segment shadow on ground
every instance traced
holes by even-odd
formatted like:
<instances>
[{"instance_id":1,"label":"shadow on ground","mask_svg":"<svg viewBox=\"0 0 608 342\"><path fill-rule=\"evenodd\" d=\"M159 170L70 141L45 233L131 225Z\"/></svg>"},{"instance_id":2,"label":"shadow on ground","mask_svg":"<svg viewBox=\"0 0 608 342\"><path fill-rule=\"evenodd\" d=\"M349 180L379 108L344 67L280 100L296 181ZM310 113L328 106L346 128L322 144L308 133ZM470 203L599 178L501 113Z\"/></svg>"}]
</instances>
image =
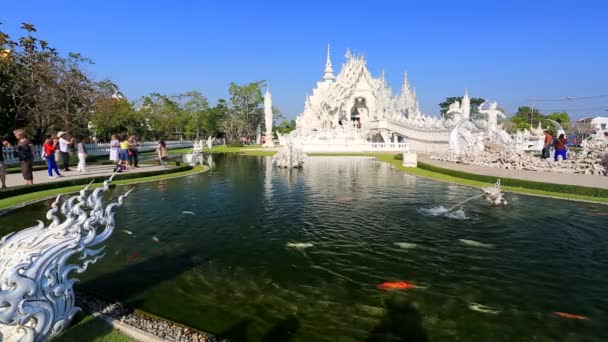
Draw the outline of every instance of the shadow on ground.
<instances>
[{"instance_id":1,"label":"shadow on ground","mask_svg":"<svg viewBox=\"0 0 608 342\"><path fill-rule=\"evenodd\" d=\"M365 341L370 342L428 342L428 335L422 325L422 317L416 308L404 298L391 298L385 302L386 313L378 325L374 327Z\"/></svg>"}]
</instances>

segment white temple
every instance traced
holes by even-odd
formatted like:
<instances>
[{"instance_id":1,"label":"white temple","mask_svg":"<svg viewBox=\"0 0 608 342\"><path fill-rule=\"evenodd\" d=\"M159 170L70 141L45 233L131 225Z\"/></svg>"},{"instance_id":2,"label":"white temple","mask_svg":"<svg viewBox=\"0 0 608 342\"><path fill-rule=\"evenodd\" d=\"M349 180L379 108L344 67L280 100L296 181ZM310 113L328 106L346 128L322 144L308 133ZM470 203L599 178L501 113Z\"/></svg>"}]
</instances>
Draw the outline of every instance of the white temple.
<instances>
[{"instance_id":1,"label":"white temple","mask_svg":"<svg viewBox=\"0 0 608 342\"><path fill-rule=\"evenodd\" d=\"M378 78L373 77L367 68L365 57L351 54L347 49L345 63L337 76L334 75L330 54L330 50L328 45L326 65L323 76L306 100L303 112L296 119L297 129L289 135L295 143L306 151L319 150L395 150L400 151L405 148L405 142L411 150L444 152L449 150L449 129L456 118L468 118L470 111L470 105L467 94L461 105L457 103L450 107L452 120L445 122L437 117L429 116L422 113L419 108L416 92L410 84L406 73L400 93L394 95L383 74Z\"/></svg>"}]
</instances>

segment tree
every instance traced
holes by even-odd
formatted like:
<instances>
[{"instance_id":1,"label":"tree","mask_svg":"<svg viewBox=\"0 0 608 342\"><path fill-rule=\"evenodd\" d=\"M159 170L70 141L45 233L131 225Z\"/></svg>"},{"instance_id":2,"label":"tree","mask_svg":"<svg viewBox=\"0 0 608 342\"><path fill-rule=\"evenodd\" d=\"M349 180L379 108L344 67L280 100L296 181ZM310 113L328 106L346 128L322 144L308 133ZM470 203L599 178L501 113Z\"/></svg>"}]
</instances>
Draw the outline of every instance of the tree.
<instances>
[{"instance_id":1,"label":"tree","mask_svg":"<svg viewBox=\"0 0 608 342\"><path fill-rule=\"evenodd\" d=\"M536 127L538 124L540 122L544 124L546 117L540 113L537 109L533 109L526 106L518 107L518 111L510 119L511 122L513 122L518 130L529 129L532 127Z\"/></svg>"},{"instance_id":2,"label":"tree","mask_svg":"<svg viewBox=\"0 0 608 342\"><path fill-rule=\"evenodd\" d=\"M286 134L296 129L296 121L294 120L286 121L288 120L283 120L275 129L275 131L281 134Z\"/></svg>"},{"instance_id":3,"label":"tree","mask_svg":"<svg viewBox=\"0 0 608 342\"><path fill-rule=\"evenodd\" d=\"M132 104L124 98L119 98L105 97L97 100L94 107L91 117L91 121L95 137L100 141L109 141L112 134L124 133L133 134L141 137L145 137L145 127L143 117L139 112L134 110Z\"/></svg>"},{"instance_id":4,"label":"tree","mask_svg":"<svg viewBox=\"0 0 608 342\"><path fill-rule=\"evenodd\" d=\"M187 118L187 121L185 127L185 131L186 135L199 137L208 133L206 130L206 115L209 110L209 106L207 98L197 91L193 91L179 95L178 97L182 103L182 109Z\"/></svg>"},{"instance_id":5,"label":"tree","mask_svg":"<svg viewBox=\"0 0 608 342\"><path fill-rule=\"evenodd\" d=\"M142 97L139 111L146 126L148 135L155 138L163 138L167 139L176 136L180 136L184 133L185 123L183 111L177 102L169 96L158 93L152 93L148 96Z\"/></svg>"},{"instance_id":6,"label":"tree","mask_svg":"<svg viewBox=\"0 0 608 342\"><path fill-rule=\"evenodd\" d=\"M570 119L568 114L564 111L565 112L555 112L547 116L547 119L550 119L555 121L561 124L566 131L570 128Z\"/></svg>"},{"instance_id":7,"label":"tree","mask_svg":"<svg viewBox=\"0 0 608 342\"><path fill-rule=\"evenodd\" d=\"M442 117L446 114L450 105L456 101L460 103L462 103L463 96L458 96L460 97L449 97L443 102L439 104L440 108L441 108L440 113ZM481 98L470 98L471 110L471 114L478 113L479 106L486 101L485 99Z\"/></svg>"},{"instance_id":8,"label":"tree","mask_svg":"<svg viewBox=\"0 0 608 342\"><path fill-rule=\"evenodd\" d=\"M240 86L233 82L229 85L230 101L230 106L228 109L228 114L222 122L221 127L226 136L227 140L232 143L238 143L242 137L251 138L256 129L261 123L264 117L262 104L263 98L260 87L265 81L259 81L250 83L244 86Z\"/></svg>"},{"instance_id":9,"label":"tree","mask_svg":"<svg viewBox=\"0 0 608 342\"><path fill-rule=\"evenodd\" d=\"M6 34L0 31L0 48L2 52L0 60L0 130L7 131L17 128L24 128L33 133L34 140L40 140L45 134L59 130L70 131L75 135L86 135L91 110L100 94L100 86L86 74L84 66L93 62L77 53L71 53L63 57L45 41L34 37L36 30L32 24L23 23L22 28L28 33L14 41Z\"/></svg>"}]
</instances>

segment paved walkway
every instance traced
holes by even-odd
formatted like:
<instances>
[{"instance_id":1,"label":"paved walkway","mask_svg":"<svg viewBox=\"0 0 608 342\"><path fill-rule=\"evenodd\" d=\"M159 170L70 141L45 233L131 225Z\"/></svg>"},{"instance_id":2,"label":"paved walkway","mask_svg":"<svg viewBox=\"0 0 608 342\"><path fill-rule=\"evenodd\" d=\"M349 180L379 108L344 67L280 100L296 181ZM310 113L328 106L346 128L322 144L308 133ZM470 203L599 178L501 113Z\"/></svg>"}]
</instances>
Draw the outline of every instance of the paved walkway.
<instances>
[{"instance_id":1,"label":"paved walkway","mask_svg":"<svg viewBox=\"0 0 608 342\"><path fill-rule=\"evenodd\" d=\"M433 160L431 160L427 155L419 154L418 159L419 161L439 167L471 173L475 174L491 176L501 178L510 178L549 183L581 186L608 189L608 177L604 176L576 174L572 174L555 172L531 171L527 170L516 170L496 168L491 168L479 166Z\"/></svg>"},{"instance_id":2,"label":"paved walkway","mask_svg":"<svg viewBox=\"0 0 608 342\"><path fill-rule=\"evenodd\" d=\"M57 178L49 178L46 170L34 171L34 184L49 183L78 178L83 178L101 176L109 176L113 173L114 165L88 165L86 172L80 172L76 171L76 166L71 167L71 171L66 172L59 170L63 177ZM144 173L164 169L164 167L157 165L148 165L142 164L139 168L126 170L125 173ZM21 173L17 173L13 174L7 174L7 187L11 187L15 186L24 185L24 181ZM173 166L169 166L170 169Z\"/></svg>"}]
</instances>

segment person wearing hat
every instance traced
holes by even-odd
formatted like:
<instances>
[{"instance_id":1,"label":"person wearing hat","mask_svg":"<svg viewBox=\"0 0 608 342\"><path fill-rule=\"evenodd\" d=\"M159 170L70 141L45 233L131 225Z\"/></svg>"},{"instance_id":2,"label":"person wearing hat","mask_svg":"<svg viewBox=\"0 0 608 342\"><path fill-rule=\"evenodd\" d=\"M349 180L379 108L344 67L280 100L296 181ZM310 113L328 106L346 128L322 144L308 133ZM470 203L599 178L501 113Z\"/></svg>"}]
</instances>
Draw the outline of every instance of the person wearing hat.
<instances>
[{"instance_id":1,"label":"person wearing hat","mask_svg":"<svg viewBox=\"0 0 608 342\"><path fill-rule=\"evenodd\" d=\"M66 133L62 131L61 131L56 135L59 139L59 148L62 158L63 165L62 167L62 171L71 171L69 168L69 158L70 160L69 151L69 145L73 143L64 138L66 137Z\"/></svg>"}]
</instances>

